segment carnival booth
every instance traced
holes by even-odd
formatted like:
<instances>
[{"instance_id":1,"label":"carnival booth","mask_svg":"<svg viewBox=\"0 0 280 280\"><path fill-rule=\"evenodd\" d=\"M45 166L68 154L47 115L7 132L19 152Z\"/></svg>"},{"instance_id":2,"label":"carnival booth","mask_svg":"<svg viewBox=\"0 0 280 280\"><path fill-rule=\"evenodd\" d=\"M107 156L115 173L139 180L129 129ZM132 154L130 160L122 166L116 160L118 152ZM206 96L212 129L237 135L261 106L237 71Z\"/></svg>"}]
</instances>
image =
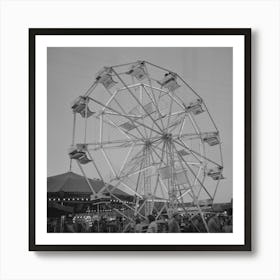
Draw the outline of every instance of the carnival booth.
<instances>
[{"instance_id":1,"label":"carnival booth","mask_svg":"<svg viewBox=\"0 0 280 280\"><path fill-rule=\"evenodd\" d=\"M106 191L101 191L106 184L102 181L98 179L90 179L72 172L68 172L59 175L48 177L47 182L48 228L48 232L103 232L120 231L127 220L131 219L133 212L130 208L133 203L134 197L127 193L119 189L112 186L106 186ZM95 195L91 192L93 187Z\"/></svg>"}]
</instances>

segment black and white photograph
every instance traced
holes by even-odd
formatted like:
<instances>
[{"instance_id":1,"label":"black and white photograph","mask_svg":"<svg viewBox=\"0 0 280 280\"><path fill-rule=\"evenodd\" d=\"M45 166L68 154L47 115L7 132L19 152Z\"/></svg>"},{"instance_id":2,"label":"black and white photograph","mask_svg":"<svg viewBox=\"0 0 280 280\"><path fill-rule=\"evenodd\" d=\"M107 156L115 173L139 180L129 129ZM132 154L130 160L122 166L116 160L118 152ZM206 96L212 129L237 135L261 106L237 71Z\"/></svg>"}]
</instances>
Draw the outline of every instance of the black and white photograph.
<instances>
[{"instance_id":1,"label":"black and white photograph","mask_svg":"<svg viewBox=\"0 0 280 280\"><path fill-rule=\"evenodd\" d=\"M234 185L234 166L244 167L244 131L234 132L234 112L245 111L234 107L237 103L234 99L234 73L233 62L237 55L234 46L196 46L188 43L184 46L157 46L147 41L141 46L127 46L124 39L124 46L114 46L114 41L108 46L70 46L47 45L44 49L46 95L44 99L47 105L44 110L36 109L36 130L43 130L44 121L39 121L37 114L45 114L46 131L44 172L46 188L35 193L45 202L45 211L36 213L36 222L40 218L39 227L51 244L64 245L74 240L73 244L106 245L122 244L163 245L171 244L196 245L240 245L231 240L234 234L244 235L244 182ZM40 66L40 49L36 54L36 72ZM234 148L233 141L239 137L240 146ZM36 154L36 169L40 168L38 158L43 159ZM240 99L244 99L244 93L240 92ZM39 91L36 86L36 99Z\"/></svg>"},{"instance_id":2,"label":"black and white photograph","mask_svg":"<svg viewBox=\"0 0 280 280\"><path fill-rule=\"evenodd\" d=\"M232 59L232 48L132 48L48 48L48 224L48 232L142 232L146 233L177 232L232 232ZM198 93L185 79L188 78L197 83ZM93 82L87 91L83 92L84 87L91 82L91 75ZM122 58L131 58L132 62L122 61ZM66 151L69 141L71 143L67 155ZM74 97L80 87L81 93ZM113 65L116 61L124 64ZM207 93L202 97L200 91ZM88 77L88 82L82 83Z\"/></svg>"},{"instance_id":3,"label":"black and white photograph","mask_svg":"<svg viewBox=\"0 0 280 280\"><path fill-rule=\"evenodd\" d=\"M138 280L142 279L167 280L279 280L280 190L280 107L280 56L280 0L213 1L174 0L124 1L68 0L52 1L2 0L0 4L0 191L0 279L62 280Z\"/></svg>"}]
</instances>

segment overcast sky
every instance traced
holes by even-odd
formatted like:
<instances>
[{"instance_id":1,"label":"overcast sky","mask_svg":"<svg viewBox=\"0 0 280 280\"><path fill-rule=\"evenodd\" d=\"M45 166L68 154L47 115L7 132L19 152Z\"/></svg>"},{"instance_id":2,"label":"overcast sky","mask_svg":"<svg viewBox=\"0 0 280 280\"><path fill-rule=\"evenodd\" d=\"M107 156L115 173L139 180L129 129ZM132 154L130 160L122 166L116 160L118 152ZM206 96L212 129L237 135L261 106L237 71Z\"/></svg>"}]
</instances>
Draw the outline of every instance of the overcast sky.
<instances>
[{"instance_id":1,"label":"overcast sky","mask_svg":"<svg viewBox=\"0 0 280 280\"><path fill-rule=\"evenodd\" d=\"M47 152L48 168L48 177L69 171L69 158L66 152L71 143L73 117L70 104L77 97L85 93L89 86L94 80L94 76L102 67L140 60L146 60L171 70L179 74L200 94L208 108L219 130L221 138L224 163L224 175L226 179L222 180L216 196L215 202L228 202L232 197L232 48L227 48L48 48L47 64L48 84L48 102L47 106L48 118L48 148ZM75 166L73 172L81 173Z\"/></svg>"}]
</instances>

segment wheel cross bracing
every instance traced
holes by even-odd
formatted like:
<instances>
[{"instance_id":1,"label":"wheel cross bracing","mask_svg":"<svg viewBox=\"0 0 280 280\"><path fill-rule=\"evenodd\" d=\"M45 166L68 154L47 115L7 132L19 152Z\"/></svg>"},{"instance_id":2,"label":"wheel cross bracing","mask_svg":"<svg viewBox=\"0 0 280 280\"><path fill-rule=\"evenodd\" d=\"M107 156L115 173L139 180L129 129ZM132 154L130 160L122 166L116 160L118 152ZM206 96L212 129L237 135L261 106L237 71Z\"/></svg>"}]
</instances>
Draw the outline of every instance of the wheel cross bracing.
<instances>
[{"instance_id":1,"label":"wheel cross bracing","mask_svg":"<svg viewBox=\"0 0 280 280\"><path fill-rule=\"evenodd\" d=\"M92 200L99 199L108 194L112 200L124 205L125 209L130 209L134 216L143 217L154 213L158 219L163 212L171 213L175 211L188 211L189 207L193 207L201 218L207 232L208 228L205 221L201 201L213 203L220 181L223 177L223 162L220 137L219 131L202 98L191 86L176 73L146 61L135 62L107 67L98 72L92 84L84 95L78 97L72 104L73 117L73 128L72 143L69 153L70 159L76 161L78 166L92 191ZM117 187L134 196L133 203L128 203L113 192ZM89 176L95 176L104 182L104 186L96 192L88 179ZM131 216L115 209L129 220L134 220Z\"/></svg>"}]
</instances>

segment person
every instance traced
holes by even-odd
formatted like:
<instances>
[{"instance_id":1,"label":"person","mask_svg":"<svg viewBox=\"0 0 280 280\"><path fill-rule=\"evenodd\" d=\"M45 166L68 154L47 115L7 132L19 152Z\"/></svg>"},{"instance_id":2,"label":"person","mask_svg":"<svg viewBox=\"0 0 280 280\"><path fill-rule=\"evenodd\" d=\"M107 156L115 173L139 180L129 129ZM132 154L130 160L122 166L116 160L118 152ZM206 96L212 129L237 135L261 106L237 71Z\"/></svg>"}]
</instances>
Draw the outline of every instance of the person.
<instances>
[{"instance_id":1,"label":"person","mask_svg":"<svg viewBox=\"0 0 280 280\"><path fill-rule=\"evenodd\" d=\"M163 223L162 226L161 232L164 233L168 233L168 224L167 223Z\"/></svg>"},{"instance_id":2,"label":"person","mask_svg":"<svg viewBox=\"0 0 280 280\"><path fill-rule=\"evenodd\" d=\"M188 216L183 219L184 223L183 232L194 232L196 231L192 228L194 228L191 221L189 217Z\"/></svg>"},{"instance_id":3,"label":"person","mask_svg":"<svg viewBox=\"0 0 280 280\"><path fill-rule=\"evenodd\" d=\"M224 226L223 227L223 232L227 233L231 233L233 229L232 226L232 218L230 217L228 217L226 221Z\"/></svg>"},{"instance_id":4,"label":"person","mask_svg":"<svg viewBox=\"0 0 280 280\"><path fill-rule=\"evenodd\" d=\"M181 232L179 224L180 218L179 214L178 212L174 212L172 215L171 219L169 220L168 227L168 232L171 233L177 233Z\"/></svg>"},{"instance_id":5,"label":"person","mask_svg":"<svg viewBox=\"0 0 280 280\"><path fill-rule=\"evenodd\" d=\"M71 233L75 232L73 221L73 216L74 215L70 214L68 215L67 215L65 220L64 231L67 232L73 232Z\"/></svg>"},{"instance_id":6,"label":"person","mask_svg":"<svg viewBox=\"0 0 280 280\"><path fill-rule=\"evenodd\" d=\"M213 216L208 220L208 228L210 233L214 233L221 232L221 227L220 222L218 216L218 214L217 214Z\"/></svg>"},{"instance_id":7,"label":"person","mask_svg":"<svg viewBox=\"0 0 280 280\"><path fill-rule=\"evenodd\" d=\"M141 233L142 231L142 227L141 222L139 218L136 218L134 232L137 233Z\"/></svg>"},{"instance_id":8,"label":"person","mask_svg":"<svg viewBox=\"0 0 280 280\"><path fill-rule=\"evenodd\" d=\"M157 224L155 220L155 217L152 215L148 215L149 227L148 225L147 233L156 233L158 232L158 228Z\"/></svg>"}]
</instances>

